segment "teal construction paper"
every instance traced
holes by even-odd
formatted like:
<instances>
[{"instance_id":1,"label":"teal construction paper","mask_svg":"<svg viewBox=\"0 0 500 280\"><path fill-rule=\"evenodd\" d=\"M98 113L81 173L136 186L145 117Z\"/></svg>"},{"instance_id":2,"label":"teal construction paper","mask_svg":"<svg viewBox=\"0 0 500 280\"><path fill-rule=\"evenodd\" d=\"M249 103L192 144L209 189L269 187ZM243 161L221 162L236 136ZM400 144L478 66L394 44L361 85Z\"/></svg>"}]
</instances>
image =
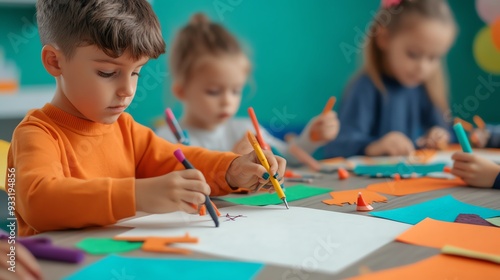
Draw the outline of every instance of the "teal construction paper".
<instances>
[{"instance_id":1,"label":"teal construction paper","mask_svg":"<svg viewBox=\"0 0 500 280\"><path fill-rule=\"evenodd\" d=\"M438 172L442 172L446 164L442 163L430 164L415 164L397 163L399 164L379 165L358 165L354 168L353 172L358 175L368 176L375 177L390 177L395 174L399 174L402 176L406 176L410 175L414 173L421 175L425 175L429 173Z\"/></svg>"},{"instance_id":2,"label":"teal construction paper","mask_svg":"<svg viewBox=\"0 0 500 280\"><path fill-rule=\"evenodd\" d=\"M442 221L453 222L459 214L475 214L485 219L493 217L500 216L500 210L497 210L468 204L455 199L452 195L448 195L435 199L429 200L425 202L395 209L381 211L371 212L370 215L396 221L415 225L426 218L430 218Z\"/></svg>"},{"instance_id":3,"label":"teal construction paper","mask_svg":"<svg viewBox=\"0 0 500 280\"><path fill-rule=\"evenodd\" d=\"M150 258L126 257L115 255L109 255L65 278L67 280L94 280L125 279L129 280L150 279L192 279L215 280L252 279L256 277L264 265L261 263L252 263L232 261L199 260L187 259L172 259Z\"/></svg>"}]
</instances>

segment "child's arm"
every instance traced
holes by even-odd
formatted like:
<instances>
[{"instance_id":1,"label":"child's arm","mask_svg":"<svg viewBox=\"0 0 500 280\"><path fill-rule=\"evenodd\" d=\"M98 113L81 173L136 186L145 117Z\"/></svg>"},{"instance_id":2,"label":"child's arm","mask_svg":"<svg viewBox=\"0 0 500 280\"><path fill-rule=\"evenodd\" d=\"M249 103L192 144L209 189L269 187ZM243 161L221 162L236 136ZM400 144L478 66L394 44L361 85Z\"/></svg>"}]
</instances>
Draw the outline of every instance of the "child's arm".
<instances>
[{"instance_id":1,"label":"child's arm","mask_svg":"<svg viewBox=\"0 0 500 280\"><path fill-rule=\"evenodd\" d=\"M134 178L111 178L103 173L102 178L79 179L71 176L76 175L84 177L86 174L73 174L80 162L67 162L56 139L51 135L58 135L49 129L37 124L22 124L15 131L9 157L8 168L15 168L15 181L14 186L16 197L16 214L20 219L19 235L27 235L44 231L91 226L100 226L112 224L121 219L135 215L134 186ZM85 152L85 142L80 145L76 144L75 148ZM111 157L109 165L114 163ZM65 162L64 167L61 162Z\"/></svg>"},{"instance_id":2,"label":"child's arm","mask_svg":"<svg viewBox=\"0 0 500 280\"><path fill-rule=\"evenodd\" d=\"M452 170L452 174L461 178L470 186L484 188L500 188L500 180L496 180L500 173L500 166L493 162L470 153L456 152L451 158L455 161Z\"/></svg>"},{"instance_id":3,"label":"child's arm","mask_svg":"<svg viewBox=\"0 0 500 280\"><path fill-rule=\"evenodd\" d=\"M215 196L229 194L232 190L226 180L226 173L231 163L238 155L231 153L214 152L203 148L170 143L154 134L152 130L133 121L132 126L132 134L134 138L134 148L136 156L136 178L151 178L161 176L175 170L184 170L184 167L175 158L173 153L177 148L181 148L186 157L204 176L211 190L210 194Z\"/></svg>"}]
</instances>

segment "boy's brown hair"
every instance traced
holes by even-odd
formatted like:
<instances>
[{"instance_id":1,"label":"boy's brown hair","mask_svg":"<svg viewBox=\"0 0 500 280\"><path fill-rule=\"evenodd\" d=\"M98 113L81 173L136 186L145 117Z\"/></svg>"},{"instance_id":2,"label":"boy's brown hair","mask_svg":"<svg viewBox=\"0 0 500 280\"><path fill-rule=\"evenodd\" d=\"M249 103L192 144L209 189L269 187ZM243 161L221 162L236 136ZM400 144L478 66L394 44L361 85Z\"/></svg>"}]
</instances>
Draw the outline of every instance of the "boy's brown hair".
<instances>
[{"instance_id":1,"label":"boy's brown hair","mask_svg":"<svg viewBox=\"0 0 500 280\"><path fill-rule=\"evenodd\" d=\"M203 56L208 55L216 56L225 55L234 55L245 54L236 38L221 25L210 21L203 13L197 13L192 16L189 23L178 32L172 44L169 60L169 66L174 80L181 81L187 80L195 65Z\"/></svg>"},{"instance_id":2,"label":"boy's brown hair","mask_svg":"<svg viewBox=\"0 0 500 280\"><path fill-rule=\"evenodd\" d=\"M119 57L128 51L132 58L137 60L142 57L156 58L165 52L166 45L163 40L159 22L150 4L145 0L37 0L37 20L40 37L43 45L53 44L64 53L66 57L71 57L77 47L94 45L100 49L107 55L114 58Z\"/></svg>"}]
</instances>

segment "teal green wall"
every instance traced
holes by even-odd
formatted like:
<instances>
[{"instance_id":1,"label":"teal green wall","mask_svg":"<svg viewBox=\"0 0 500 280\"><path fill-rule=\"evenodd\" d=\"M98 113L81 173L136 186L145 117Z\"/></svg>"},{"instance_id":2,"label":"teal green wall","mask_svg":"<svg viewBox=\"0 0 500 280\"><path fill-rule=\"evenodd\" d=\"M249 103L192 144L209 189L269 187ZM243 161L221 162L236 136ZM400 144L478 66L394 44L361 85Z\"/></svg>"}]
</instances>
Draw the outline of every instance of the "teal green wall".
<instances>
[{"instance_id":1,"label":"teal green wall","mask_svg":"<svg viewBox=\"0 0 500 280\"><path fill-rule=\"evenodd\" d=\"M262 124L268 126L274 118L276 126L284 124L294 127L303 125L313 116L319 113L330 95L340 96L346 82L359 65L360 59L354 54L347 60L340 48L341 44L359 46L360 35L356 30L364 30L379 2L362 0L341 1L318 0L313 2L293 0L289 1L237 0L203 1L156 0L153 5L159 17L168 48L176 31L186 23L192 13L199 11L206 12L214 21L222 21L241 41L247 48L254 66L253 77L255 88L246 87L239 115L245 116L247 106L254 106ZM37 33L32 32L34 8L0 6L0 43L6 51L8 57L15 60L22 70L22 84L51 84L53 80L44 70L39 59L41 47ZM460 1L450 1L460 25L460 34L447 59L450 70L452 96L450 104L463 104L466 99L470 102L479 83L478 77L488 78L488 74L479 69L472 56L472 41L477 31L485 25L476 14L473 0ZM161 118L164 106L173 107L176 113L180 113L181 107L170 94L170 82L166 67L166 55L148 63L143 71L136 98L129 110L139 122L151 126L155 118ZM487 122L500 122L500 115L496 114L496 104L500 104L500 94L494 92L487 100L479 101L477 110L471 113L482 115ZM16 34L24 38L19 44L17 53L7 34ZM220 18L216 10L217 5L228 8ZM284 111L293 117L282 122L279 118ZM494 77L495 81L500 81L500 77ZM474 108L472 102L467 108Z\"/></svg>"}]
</instances>

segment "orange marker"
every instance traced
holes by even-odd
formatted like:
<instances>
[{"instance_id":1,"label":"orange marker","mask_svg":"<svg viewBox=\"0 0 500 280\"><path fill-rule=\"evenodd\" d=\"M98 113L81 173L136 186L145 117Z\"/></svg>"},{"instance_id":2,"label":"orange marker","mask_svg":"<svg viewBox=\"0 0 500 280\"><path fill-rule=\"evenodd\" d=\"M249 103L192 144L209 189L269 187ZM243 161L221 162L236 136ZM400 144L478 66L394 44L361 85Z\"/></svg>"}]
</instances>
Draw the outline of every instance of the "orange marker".
<instances>
[{"instance_id":1,"label":"orange marker","mask_svg":"<svg viewBox=\"0 0 500 280\"><path fill-rule=\"evenodd\" d=\"M480 116L476 115L473 118L474 123L476 124L478 128L484 130L486 127L486 125L484 121Z\"/></svg>"},{"instance_id":2,"label":"orange marker","mask_svg":"<svg viewBox=\"0 0 500 280\"><path fill-rule=\"evenodd\" d=\"M462 118L455 117L454 121L455 125L457 123L461 123L465 131L470 132L472 132L473 128L473 125L470 123L466 121L461 119Z\"/></svg>"},{"instance_id":3,"label":"orange marker","mask_svg":"<svg viewBox=\"0 0 500 280\"><path fill-rule=\"evenodd\" d=\"M334 106L336 101L336 97L333 96L329 98L326 105L325 106L323 110L322 115L326 115L328 112L332 110Z\"/></svg>"},{"instance_id":4,"label":"orange marker","mask_svg":"<svg viewBox=\"0 0 500 280\"><path fill-rule=\"evenodd\" d=\"M333 96L329 98L322 112L322 116L326 115L326 114L332 110L334 106L336 101L336 97ZM320 140L320 136L316 133L311 133L311 139L314 141L318 141Z\"/></svg>"},{"instance_id":5,"label":"orange marker","mask_svg":"<svg viewBox=\"0 0 500 280\"><path fill-rule=\"evenodd\" d=\"M261 133L259 124L255 113L253 108L251 107L249 107L247 111L255 129L256 133L256 137L258 142L262 149L267 150L271 150L270 146L265 142L263 138Z\"/></svg>"}]
</instances>

